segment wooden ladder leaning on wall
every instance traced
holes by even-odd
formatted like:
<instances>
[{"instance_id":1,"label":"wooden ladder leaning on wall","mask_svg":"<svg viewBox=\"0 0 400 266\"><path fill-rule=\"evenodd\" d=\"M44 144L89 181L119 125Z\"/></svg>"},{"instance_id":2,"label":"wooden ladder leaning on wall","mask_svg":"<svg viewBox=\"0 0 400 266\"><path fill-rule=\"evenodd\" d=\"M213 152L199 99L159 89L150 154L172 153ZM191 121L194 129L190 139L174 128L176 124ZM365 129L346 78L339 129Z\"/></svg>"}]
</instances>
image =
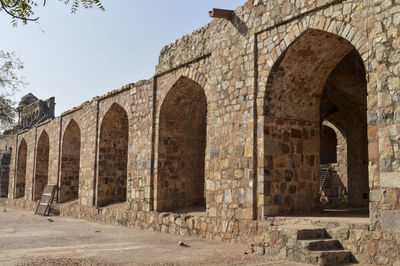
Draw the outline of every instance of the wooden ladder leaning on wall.
<instances>
[{"instance_id":1,"label":"wooden ladder leaning on wall","mask_svg":"<svg viewBox=\"0 0 400 266\"><path fill-rule=\"evenodd\" d=\"M46 216L50 215L51 207L57 188L57 185L51 184L47 184L44 189L40 200L36 210L35 214Z\"/></svg>"},{"instance_id":2,"label":"wooden ladder leaning on wall","mask_svg":"<svg viewBox=\"0 0 400 266\"><path fill-rule=\"evenodd\" d=\"M321 167L320 170L320 192L321 194L325 186L327 180L330 174L330 169L331 171L330 167Z\"/></svg>"}]
</instances>

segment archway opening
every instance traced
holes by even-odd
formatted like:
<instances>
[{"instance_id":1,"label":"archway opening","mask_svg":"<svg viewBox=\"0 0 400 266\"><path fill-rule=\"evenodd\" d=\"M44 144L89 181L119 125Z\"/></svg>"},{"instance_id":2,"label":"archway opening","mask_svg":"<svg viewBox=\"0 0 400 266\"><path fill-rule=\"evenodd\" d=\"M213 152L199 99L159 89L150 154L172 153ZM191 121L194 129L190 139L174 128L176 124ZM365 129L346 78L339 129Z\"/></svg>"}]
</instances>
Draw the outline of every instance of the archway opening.
<instances>
[{"instance_id":1,"label":"archway opening","mask_svg":"<svg viewBox=\"0 0 400 266\"><path fill-rule=\"evenodd\" d=\"M11 148L9 153L6 145L6 152L0 154L0 198L8 198L8 191L10 180L10 174L9 176L10 171L11 153Z\"/></svg>"},{"instance_id":2,"label":"archway opening","mask_svg":"<svg viewBox=\"0 0 400 266\"><path fill-rule=\"evenodd\" d=\"M325 120L324 121L321 128L320 139L320 197L323 208L335 208L346 207L349 205L348 194L348 175L347 152L347 139L341 130L329 121Z\"/></svg>"},{"instance_id":3,"label":"archway opening","mask_svg":"<svg viewBox=\"0 0 400 266\"><path fill-rule=\"evenodd\" d=\"M80 128L74 120L71 120L65 131L62 142L61 169L61 175L59 193L59 201L64 202L76 199L78 198L79 190L79 181L80 159L80 153L81 139Z\"/></svg>"},{"instance_id":4,"label":"archway opening","mask_svg":"<svg viewBox=\"0 0 400 266\"><path fill-rule=\"evenodd\" d=\"M36 156L36 161L34 181L34 200L39 200L48 181L49 156L49 137L46 131L43 131L39 138L37 145Z\"/></svg>"},{"instance_id":5,"label":"archway opening","mask_svg":"<svg viewBox=\"0 0 400 266\"><path fill-rule=\"evenodd\" d=\"M159 164L157 176L156 195L156 210L161 211L181 211L185 212L194 211L205 211L206 202L205 199L205 162L207 110L207 103L206 96L202 87L195 82L187 78L182 77L175 84L167 94L161 106L160 113L158 149L158 160Z\"/></svg>"},{"instance_id":6,"label":"archway opening","mask_svg":"<svg viewBox=\"0 0 400 266\"><path fill-rule=\"evenodd\" d=\"M320 198L320 157L322 160L335 158L321 158L321 151L334 150L332 142L329 147L321 147L321 140L326 141L320 130L324 128L322 124L324 120L331 121L340 126L346 134L348 153L348 197L349 205L357 207L368 206L368 146L366 112L367 89L363 62L360 55L351 43L339 36L324 31L309 29L300 35L282 54L271 69L266 88L264 106L264 167L265 171L264 196L265 213L271 215L320 212Z\"/></svg>"},{"instance_id":7,"label":"archway opening","mask_svg":"<svg viewBox=\"0 0 400 266\"><path fill-rule=\"evenodd\" d=\"M324 120L330 121L339 128L346 132L347 156L347 170L348 182L347 193L339 200L332 201L338 205L347 205L353 207L368 207L369 200L368 199L369 190L368 179L368 147L367 124L367 95L364 65L360 56L354 48L350 53L346 55L332 71L329 76L326 82L320 104L320 120L322 125Z\"/></svg>"},{"instance_id":8,"label":"archway opening","mask_svg":"<svg viewBox=\"0 0 400 266\"><path fill-rule=\"evenodd\" d=\"M100 132L98 167L98 178L97 201L97 206L102 207L114 203L121 202L125 202L127 198L127 173L128 151L128 140L129 132L128 117L126 111L119 105L114 103L105 115L102 122Z\"/></svg>"},{"instance_id":9,"label":"archway opening","mask_svg":"<svg viewBox=\"0 0 400 266\"><path fill-rule=\"evenodd\" d=\"M25 195L26 173L27 161L27 144L25 140L26 139L22 139L18 150L17 167L16 179L15 198L23 198Z\"/></svg>"}]
</instances>

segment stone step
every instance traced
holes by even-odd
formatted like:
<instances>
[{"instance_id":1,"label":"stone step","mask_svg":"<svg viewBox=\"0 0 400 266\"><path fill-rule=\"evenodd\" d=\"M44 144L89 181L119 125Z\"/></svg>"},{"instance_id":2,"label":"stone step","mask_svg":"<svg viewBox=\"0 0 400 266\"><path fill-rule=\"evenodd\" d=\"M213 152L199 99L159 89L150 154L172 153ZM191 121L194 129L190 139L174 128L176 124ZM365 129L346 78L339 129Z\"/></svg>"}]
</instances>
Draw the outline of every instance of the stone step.
<instances>
[{"instance_id":1,"label":"stone step","mask_svg":"<svg viewBox=\"0 0 400 266\"><path fill-rule=\"evenodd\" d=\"M320 240L299 240L301 243L302 247L307 249L311 251L317 251L336 250L340 250L343 248L342 247L339 241L334 239L322 239Z\"/></svg>"},{"instance_id":2,"label":"stone step","mask_svg":"<svg viewBox=\"0 0 400 266\"><path fill-rule=\"evenodd\" d=\"M324 265L332 265L347 264L351 262L351 252L343 250L330 250L328 251L310 251L310 260L309 262L313 264Z\"/></svg>"},{"instance_id":3,"label":"stone step","mask_svg":"<svg viewBox=\"0 0 400 266\"><path fill-rule=\"evenodd\" d=\"M297 239L300 240L304 240L323 239L327 239L328 237L326 230L323 228L309 228L307 229L301 229L297 230Z\"/></svg>"}]
</instances>

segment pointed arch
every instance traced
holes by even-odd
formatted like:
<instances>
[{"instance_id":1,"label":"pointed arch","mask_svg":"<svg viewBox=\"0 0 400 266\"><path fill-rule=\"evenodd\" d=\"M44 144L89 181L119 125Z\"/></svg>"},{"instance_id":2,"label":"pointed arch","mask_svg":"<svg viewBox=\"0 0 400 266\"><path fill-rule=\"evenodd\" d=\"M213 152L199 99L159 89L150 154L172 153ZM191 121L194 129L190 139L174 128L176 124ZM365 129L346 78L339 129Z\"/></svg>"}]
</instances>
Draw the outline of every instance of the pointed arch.
<instances>
[{"instance_id":1,"label":"pointed arch","mask_svg":"<svg viewBox=\"0 0 400 266\"><path fill-rule=\"evenodd\" d=\"M44 129L40 136L37 144L36 153L35 173L34 178L34 200L40 199L44 189L48 182L49 155L50 145L50 141L47 133Z\"/></svg>"},{"instance_id":2,"label":"pointed arch","mask_svg":"<svg viewBox=\"0 0 400 266\"><path fill-rule=\"evenodd\" d=\"M71 200L77 199L79 192L79 181L80 159L81 138L81 134L80 129L76 121L72 119L65 130L62 142L61 169L61 175L59 193L59 202L65 202Z\"/></svg>"},{"instance_id":3,"label":"pointed arch","mask_svg":"<svg viewBox=\"0 0 400 266\"><path fill-rule=\"evenodd\" d=\"M299 22L289 27L285 36L281 40L279 44L275 46L269 54L268 64L270 68L277 62L280 57L282 57L287 50L293 43L298 41L298 38L306 32L316 30L337 36L346 41L354 47L359 52L364 64L365 70L369 59L368 39L359 32L357 28L348 23L347 23L333 19L326 18L320 15L316 15L311 17L305 17ZM270 31L266 34L272 34Z\"/></svg>"},{"instance_id":4,"label":"pointed arch","mask_svg":"<svg viewBox=\"0 0 400 266\"><path fill-rule=\"evenodd\" d=\"M265 185L265 213L277 214L310 212L319 208L320 145L320 128L323 120L332 118L338 121L343 121L347 132L354 130L351 119L360 121L366 125L366 77L363 59L351 42L340 36L323 30L315 29L307 29L296 35L297 39L286 41L286 48L272 65L265 88L264 109L265 122L264 127ZM365 194L368 190L368 168L360 161L369 160L364 158L356 162L359 173L354 173L353 179L354 183L350 198L354 205L363 206L366 202ZM360 139L357 144L362 154L367 156L367 133L365 125L359 133Z\"/></svg>"},{"instance_id":5,"label":"pointed arch","mask_svg":"<svg viewBox=\"0 0 400 266\"><path fill-rule=\"evenodd\" d=\"M167 94L162 103L160 110L158 152L158 160L159 164L156 183L155 204L156 210L161 211L175 210L182 207L199 207L205 210L205 160L207 117L207 99L203 88L196 82L186 77L181 77L174 85Z\"/></svg>"},{"instance_id":6,"label":"pointed arch","mask_svg":"<svg viewBox=\"0 0 400 266\"><path fill-rule=\"evenodd\" d=\"M343 197L348 191L348 181L347 138L336 122L331 120L323 120L320 139L321 144L320 148L321 152L320 160L321 168L330 168L330 172L329 176L321 190L321 199L325 198L324 202L335 201L340 202Z\"/></svg>"},{"instance_id":7,"label":"pointed arch","mask_svg":"<svg viewBox=\"0 0 400 266\"><path fill-rule=\"evenodd\" d=\"M127 198L127 173L128 151L129 128L128 117L126 111L119 104L115 103L112 105L104 116L101 124L99 146L98 169L97 206L101 207L118 202L125 202Z\"/></svg>"},{"instance_id":8,"label":"pointed arch","mask_svg":"<svg viewBox=\"0 0 400 266\"><path fill-rule=\"evenodd\" d=\"M22 138L18 150L17 165L16 186L15 194L15 198L23 198L25 195L26 174L27 160L27 144L24 138Z\"/></svg>"}]
</instances>

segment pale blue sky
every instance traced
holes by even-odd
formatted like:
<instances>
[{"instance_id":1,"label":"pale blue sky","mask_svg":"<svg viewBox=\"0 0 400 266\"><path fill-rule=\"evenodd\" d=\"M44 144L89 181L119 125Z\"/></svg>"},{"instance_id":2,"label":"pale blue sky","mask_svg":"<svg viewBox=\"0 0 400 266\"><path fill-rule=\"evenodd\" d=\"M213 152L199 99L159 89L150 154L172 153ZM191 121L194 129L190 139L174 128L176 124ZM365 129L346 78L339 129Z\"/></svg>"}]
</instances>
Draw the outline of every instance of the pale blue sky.
<instances>
[{"instance_id":1,"label":"pale blue sky","mask_svg":"<svg viewBox=\"0 0 400 266\"><path fill-rule=\"evenodd\" d=\"M214 7L218 8L233 9L244 4L246 0L155 0L151 1L125 0L102 0L106 11L80 9L76 15L71 15L68 7L55 0L47 1L46 8L39 7L40 25L33 23L27 26L19 25L16 29L11 26L9 17L3 12L0 13L0 49L8 51L14 51L24 63L25 68L21 73L30 84L17 93L16 99L30 92L42 99L46 99L52 96L56 96L56 115L57 115L94 97L119 88L125 84L152 77L161 48L211 21L207 12Z\"/></svg>"}]
</instances>

